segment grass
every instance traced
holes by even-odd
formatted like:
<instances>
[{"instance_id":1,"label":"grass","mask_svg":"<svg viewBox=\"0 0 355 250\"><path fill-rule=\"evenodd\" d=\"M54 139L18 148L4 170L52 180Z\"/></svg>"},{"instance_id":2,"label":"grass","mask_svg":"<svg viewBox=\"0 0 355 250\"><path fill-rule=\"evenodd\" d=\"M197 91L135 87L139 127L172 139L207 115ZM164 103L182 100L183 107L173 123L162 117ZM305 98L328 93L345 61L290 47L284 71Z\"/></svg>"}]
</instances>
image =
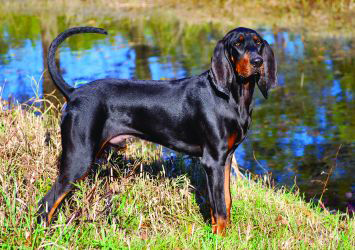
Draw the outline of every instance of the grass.
<instances>
[{"instance_id":1,"label":"grass","mask_svg":"<svg viewBox=\"0 0 355 250\"><path fill-rule=\"evenodd\" d=\"M14 1L2 0L1 8L7 13L14 13L33 14L42 16L49 11L53 15L59 16L64 14L69 18L78 20L79 24L87 21L95 23L100 21L103 17L110 18L117 20L127 16L133 19L136 17L150 18L155 16L159 16L164 19L170 16L175 16L183 23L204 23L209 22L221 24L229 29L232 27L241 26L256 28L272 28L276 32L285 28L313 36L327 36L331 35L342 36L353 36L353 31L352 18L355 5L353 0L318 0L314 1L310 0L287 0L283 1L277 0L266 1L256 0L221 0L217 1L201 0L187 1L189 0L160 0L132 1L122 0L118 1L102 0L91 0L87 1L75 0L67 0L55 1L41 0L37 1L29 0ZM92 18L97 19L95 22Z\"/></svg>"},{"instance_id":2,"label":"grass","mask_svg":"<svg viewBox=\"0 0 355 250\"><path fill-rule=\"evenodd\" d=\"M208 210L199 162L193 163L194 168L188 168L184 163L183 157L179 155L173 171L169 162L161 160L161 147L141 141L130 143L124 152L117 153L109 150L107 155L92 167L92 171L87 179L76 184L76 191L64 202L51 226L46 228L35 224L36 203L49 189L57 174L57 159L61 152L58 109L53 107L45 108L47 104L38 100L35 105L17 106L7 109L6 103L1 100L0 127L0 245L4 248L22 247L27 248L84 248L183 249L355 249L355 220L343 214L331 214L316 205L304 202L300 194L281 188L276 189L248 179L234 179L232 183L232 224L224 238L211 234L210 223L203 218Z\"/></svg>"}]
</instances>

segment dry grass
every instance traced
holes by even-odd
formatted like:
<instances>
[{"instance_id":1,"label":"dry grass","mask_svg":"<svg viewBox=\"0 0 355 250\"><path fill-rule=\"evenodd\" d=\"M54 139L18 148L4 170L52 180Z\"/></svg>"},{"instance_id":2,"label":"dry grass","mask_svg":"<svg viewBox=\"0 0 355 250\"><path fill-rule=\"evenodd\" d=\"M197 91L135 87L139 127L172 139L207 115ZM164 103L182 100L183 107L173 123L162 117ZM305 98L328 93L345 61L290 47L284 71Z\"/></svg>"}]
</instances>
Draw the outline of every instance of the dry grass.
<instances>
[{"instance_id":1,"label":"dry grass","mask_svg":"<svg viewBox=\"0 0 355 250\"><path fill-rule=\"evenodd\" d=\"M0 243L3 247L20 246L39 248L49 247L80 248L150 248L209 249L213 248L230 249L254 249L267 248L290 249L308 248L321 249L350 249L355 246L354 231L355 225L354 220L344 215L333 215L326 212L322 212L320 208L304 202L299 195L281 189L275 190L249 180L233 181L232 188L233 203L232 212L232 225L223 239L212 234L209 226L202 216L206 203L206 197L202 190L197 192L192 172L169 179L168 164L160 159L161 148L144 142L130 144L124 153L108 153L106 157L94 166L89 178L76 184L76 192L64 202L64 206L57 212L57 218L49 228L44 228L36 224L34 218L38 200L47 192L57 174L56 162L61 150L58 113L51 108L43 114L43 103L39 102L39 110L33 106L16 106L9 110L1 103L0 125ZM148 170L151 168L159 168L158 174L151 174L140 169ZM197 176L201 176L201 171L198 167L193 170ZM46 143L48 137L50 133L50 142Z\"/></svg>"},{"instance_id":2,"label":"dry grass","mask_svg":"<svg viewBox=\"0 0 355 250\"><path fill-rule=\"evenodd\" d=\"M355 2L351 0L337 0L297 1L287 0L283 1L275 0L270 1L252 0L247 1L241 0L222 0L218 1L198 0L191 1L163 0L130 1L124 0L117 1L103 0L89 0L85 1L77 0L68 0L54 1L41 0L37 1L29 0L2 0L1 8L7 12L20 13L36 14L50 11L51 15L61 15L65 14L67 17L80 19L83 21L88 18L96 18L101 19L105 17L119 20L124 17L134 18L139 17L149 18L157 15L164 19L170 16L174 16L184 23L204 23L209 22L218 23L229 28L237 26L244 26L258 28L268 27L276 30L285 28L301 32L307 32L310 36L314 35L329 36L330 34L340 36L353 36L353 24L352 17L354 13Z\"/></svg>"}]
</instances>

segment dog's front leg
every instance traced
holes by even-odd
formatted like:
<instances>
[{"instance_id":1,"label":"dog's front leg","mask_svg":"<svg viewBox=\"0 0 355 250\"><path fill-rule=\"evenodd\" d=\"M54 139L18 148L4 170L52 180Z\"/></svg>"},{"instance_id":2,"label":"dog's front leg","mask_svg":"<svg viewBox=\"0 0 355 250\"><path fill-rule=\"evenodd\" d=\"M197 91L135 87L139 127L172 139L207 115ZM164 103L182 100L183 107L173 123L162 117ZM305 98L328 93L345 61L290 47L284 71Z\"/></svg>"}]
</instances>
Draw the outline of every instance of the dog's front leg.
<instances>
[{"instance_id":1,"label":"dog's front leg","mask_svg":"<svg viewBox=\"0 0 355 250\"><path fill-rule=\"evenodd\" d=\"M206 175L208 192L211 209L212 231L213 233L224 236L226 227L230 222L231 196L230 191L230 169L231 165L232 153L225 156L218 157L218 159L214 159L217 157L213 157L207 153L202 156L202 163L204 167Z\"/></svg>"}]
</instances>

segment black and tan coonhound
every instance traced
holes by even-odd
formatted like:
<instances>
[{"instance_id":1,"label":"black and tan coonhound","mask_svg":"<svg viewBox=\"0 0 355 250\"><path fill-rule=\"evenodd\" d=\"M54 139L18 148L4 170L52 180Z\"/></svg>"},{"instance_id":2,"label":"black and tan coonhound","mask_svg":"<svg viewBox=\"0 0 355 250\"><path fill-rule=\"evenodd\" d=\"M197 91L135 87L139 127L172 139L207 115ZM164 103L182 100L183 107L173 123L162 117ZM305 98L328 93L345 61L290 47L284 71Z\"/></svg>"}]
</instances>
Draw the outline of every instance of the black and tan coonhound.
<instances>
[{"instance_id":1,"label":"black and tan coonhound","mask_svg":"<svg viewBox=\"0 0 355 250\"><path fill-rule=\"evenodd\" d=\"M240 27L230 31L216 44L210 69L197 76L175 80L138 80L104 79L94 81L75 89L66 83L58 71L55 60L56 49L67 37L80 33L93 33L108 34L105 30L93 27L75 27L62 32L52 43L49 49L48 62L49 72L54 83L65 97L67 102L61 121L62 148L59 175L52 188L40 202L38 221L50 222L55 210L66 195L73 187L74 182L84 178L95 158L105 145L118 144L130 137L141 138L190 155L200 157L206 174L211 213L213 233L224 234L226 227L230 220L231 199L230 188L230 171L232 155L237 147L246 136L251 123L252 107L252 98L256 83L266 99L269 89L276 84L276 63L273 52L268 43L254 30Z\"/></svg>"}]
</instances>

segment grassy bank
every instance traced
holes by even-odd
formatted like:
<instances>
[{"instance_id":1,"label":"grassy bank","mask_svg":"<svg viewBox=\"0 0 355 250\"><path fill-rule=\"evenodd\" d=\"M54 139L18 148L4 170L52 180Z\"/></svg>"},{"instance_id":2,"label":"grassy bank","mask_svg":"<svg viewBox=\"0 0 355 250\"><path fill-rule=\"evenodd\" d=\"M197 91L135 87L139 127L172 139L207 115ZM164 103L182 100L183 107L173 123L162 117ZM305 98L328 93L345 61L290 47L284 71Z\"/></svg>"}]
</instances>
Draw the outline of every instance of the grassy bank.
<instances>
[{"instance_id":1,"label":"grassy bank","mask_svg":"<svg viewBox=\"0 0 355 250\"><path fill-rule=\"evenodd\" d=\"M204 217L208 208L201 178L201 169L197 161L195 168L189 170L179 158L173 171L169 163L160 159L161 148L148 143L136 142L128 145L126 151L119 153L108 152L104 158L94 165L92 171L86 180L77 184L76 192L65 201L65 205L59 210L57 218L50 227L46 228L36 225L34 219L37 202L49 189L57 173L56 162L61 150L59 128L59 119L52 108L36 110L34 106L25 108L15 107L8 111L1 103L0 122L0 241L1 247L20 246L39 248L47 247L82 248L95 248L102 247L139 249L143 248L160 249L164 248L187 249L264 249L268 248L289 249L352 249L355 245L355 221L344 215L333 215L303 201L299 194L281 189L276 190L246 179L234 180L232 186L232 224L224 239L212 234L209 223Z\"/></svg>"},{"instance_id":2,"label":"grassy bank","mask_svg":"<svg viewBox=\"0 0 355 250\"><path fill-rule=\"evenodd\" d=\"M90 0L86 1L76 0L66 0L56 1L40 0L36 1L30 0L0 0L1 4L0 9L4 13L40 15L49 20L48 14L59 17L63 15L72 21L76 20L81 24L88 22L92 25L101 23L104 17L116 20L126 17L133 19L140 18L148 18L158 16L164 19L174 16L183 23L206 23L210 22L220 24L228 29L238 26L245 26L255 28L273 28L275 32L280 29L289 29L301 33L305 32L312 36L327 36L331 35L342 36L353 36L353 26L352 17L355 5L352 0L319 0L315 1L307 0L294 1L290 0L280 1L274 0L270 1L252 0L247 1L241 0L222 0L218 1L198 0L191 1L163 0L129 1L125 0L116 1L104 0Z\"/></svg>"}]
</instances>

